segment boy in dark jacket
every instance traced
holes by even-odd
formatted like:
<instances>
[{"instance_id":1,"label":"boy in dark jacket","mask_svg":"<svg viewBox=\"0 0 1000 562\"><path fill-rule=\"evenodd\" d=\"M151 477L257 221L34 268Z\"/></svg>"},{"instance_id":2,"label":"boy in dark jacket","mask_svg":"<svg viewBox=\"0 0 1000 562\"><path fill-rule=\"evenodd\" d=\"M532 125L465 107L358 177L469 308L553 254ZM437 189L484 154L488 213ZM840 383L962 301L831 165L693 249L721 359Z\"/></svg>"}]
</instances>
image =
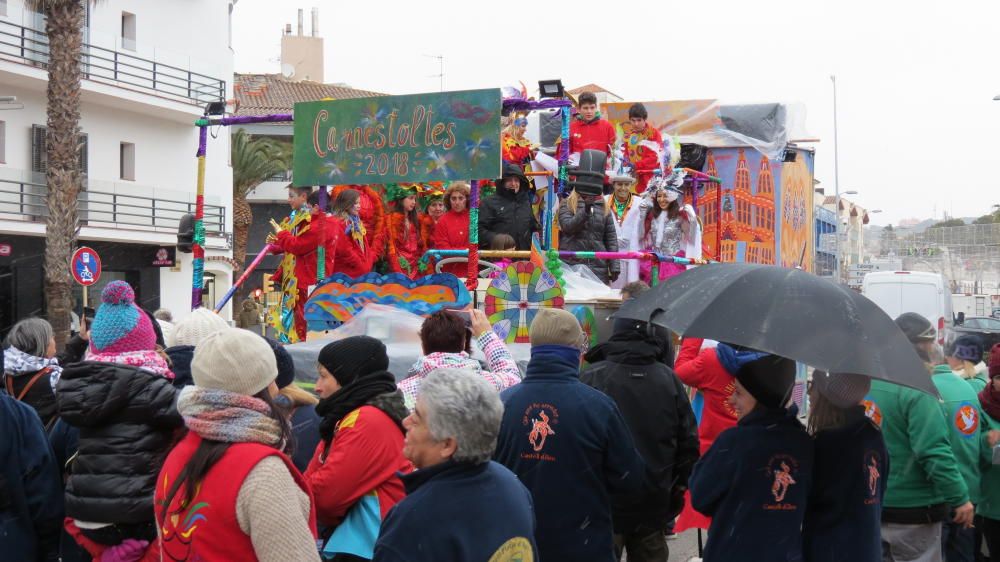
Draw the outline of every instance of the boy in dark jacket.
<instances>
[{"instance_id":1,"label":"boy in dark jacket","mask_svg":"<svg viewBox=\"0 0 1000 562\"><path fill-rule=\"evenodd\" d=\"M0 392L0 453L3 462L0 466L0 552L4 560L55 561L59 559L59 542L63 512L63 501L58 469L38 416L32 408ZM3 351L0 347L0 363L3 358Z\"/></svg>"},{"instance_id":2,"label":"boy in dark jacket","mask_svg":"<svg viewBox=\"0 0 1000 562\"><path fill-rule=\"evenodd\" d=\"M479 220L479 242L482 248L490 248L493 238L497 234L508 234L515 240L516 250L530 250L532 233L541 230L532 208L532 191L526 177L517 165L504 163L502 177L498 183L496 193L482 201Z\"/></svg>"},{"instance_id":3,"label":"boy in dark jacket","mask_svg":"<svg viewBox=\"0 0 1000 562\"><path fill-rule=\"evenodd\" d=\"M494 459L513 471L531 492L538 524L536 535L540 560L571 560L578 562L614 560L610 495L638 492L643 482L643 462L635 448L628 427L613 400L579 381L580 349L584 334L572 313L560 309L542 308L535 316L530 326L531 356L523 382L500 393L505 409Z\"/></svg>"},{"instance_id":4,"label":"boy in dark jacket","mask_svg":"<svg viewBox=\"0 0 1000 562\"><path fill-rule=\"evenodd\" d=\"M690 479L691 501L694 508L712 518L703 562L750 560L757 562L783 562L803 559L801 530L810 488L814 452L812 441L796 417L796 407L786 408L795 379L795 364L791 360L769 355L740 367L736 375L735 389L730 402L737 414L737 425L721 433L708 451L696 465Z\"/></svg>"},{"instance_id":5,"label":"boy in dark jacket","mask_svg":"<svg viewBox=\"0 0 1000 562\"><path fill-rule=\"evenodd\" d=\"M615 333L610 339L587 354L586 359L592 364L581 375L581 381L603 392L613 399L623 414L638 449L646 464L646 483L637 494L613 496L612 500L616 550L619 556L626 550L629 562L666 561L669 553L663 532L681 510L690 472L699 455L699 445L696 420L683 387L672 370L657 359L667 343L648 334L646 322L619 320L615 322Z\"/></svg>"}]
</instances>

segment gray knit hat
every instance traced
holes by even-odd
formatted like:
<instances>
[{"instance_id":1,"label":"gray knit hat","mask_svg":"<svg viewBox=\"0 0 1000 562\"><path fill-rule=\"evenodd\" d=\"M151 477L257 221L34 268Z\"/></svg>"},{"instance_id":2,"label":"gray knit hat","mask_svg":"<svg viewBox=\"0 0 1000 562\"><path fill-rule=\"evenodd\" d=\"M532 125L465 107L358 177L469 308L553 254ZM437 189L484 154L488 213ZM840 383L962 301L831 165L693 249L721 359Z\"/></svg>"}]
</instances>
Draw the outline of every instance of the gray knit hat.
<instances>
[{"instance_id":1,"label":"gray knit hat","mask_svg":"<svg viewBox=\"0 0 1000 562\"><path fill-rule=\"evenodd\" d=\"M816 370L812 376L812 383L817 392L838 408L848 408L859 404L868 393L870 389L871 379L864 375L848 373L828 373L824 371Z\"/></svg>"},{"instance_id":2,"label":"gray knit hat","mask_svg":"<svg viewBox=\"0 0 1000 562\"><path fill-rule=\"evenodd\" d=\"M574 315L566 310L553 308L542 308L537 312L532 321L529 330L529 338L531 346L548 345L560 345L579 348L583 341L583 332L578 321Z\"/></svg>"},{"instance_id":3,"label":"gray knit hat","mask_svg":"<svg viewBox=\"0 0 1000 562\"><path fill-rule=\"evenodd\" d=\"M209 335L196 346L191 366L193 379L196 386L203 388L223 390L239 394L253 396L266 388L276 379L278 371L275 356L268 342L258 335L247 330L227 328Z\"/></svg>"}]
</instances>

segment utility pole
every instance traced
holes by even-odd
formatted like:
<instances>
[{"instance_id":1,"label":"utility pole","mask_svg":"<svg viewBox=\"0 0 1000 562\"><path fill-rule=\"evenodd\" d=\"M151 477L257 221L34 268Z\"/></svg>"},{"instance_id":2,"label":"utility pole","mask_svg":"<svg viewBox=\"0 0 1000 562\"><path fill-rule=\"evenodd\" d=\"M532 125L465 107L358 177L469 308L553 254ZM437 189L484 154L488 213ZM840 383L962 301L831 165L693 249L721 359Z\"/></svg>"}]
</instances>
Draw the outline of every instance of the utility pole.
<instances>
[{"instance_id":1,"label":"utility pole","mask_svg":"<svg viewBox=\"0 0 1000 562\"><path fill-rule=\"evenodd\" d=\"M430 58L437 59L439 64L439 73L435 75L431 75L428 77L439 77L439 85L440 91L444 92L443 83L444 74L443 67L443 63L444 55L426 55L426 54L422 56Z\"/></svg>"},{"instance_id":2,"label":"utility pole","mask_svg":"<svg viewBox=\"0 0 1000 562\"><path fill-rule=\"evenodd\" d=\"M835 190L835 237L836 241L835 252L836 259L835 266L835 278L837 283L842 283L841 268L841 263L840 218L840 201L839 178L839 148L837 122L837 99L836 76L831 74L830 78L832 83L833 93L833 110L834 138L835 178L834 182Z\"/></svg>"}]
</instances>

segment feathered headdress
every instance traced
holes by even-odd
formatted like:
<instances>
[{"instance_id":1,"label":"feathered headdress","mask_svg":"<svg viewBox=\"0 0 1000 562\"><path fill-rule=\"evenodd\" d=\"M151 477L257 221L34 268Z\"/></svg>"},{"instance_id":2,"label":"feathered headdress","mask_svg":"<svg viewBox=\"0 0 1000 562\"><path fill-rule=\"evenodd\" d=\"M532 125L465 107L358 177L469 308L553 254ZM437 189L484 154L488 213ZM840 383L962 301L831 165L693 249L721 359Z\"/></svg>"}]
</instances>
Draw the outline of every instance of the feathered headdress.
<instances>
[{"instance_id":1,"label":"feathered headdress","mask_svg":"<svg viewBox=\"0 0 1000 562\"><path fill-rule=\"evenodd\" d=\"M390 183L385 185L386 200L391 202L401 200L412 195L418 195L420 184L410 183Z\"/></svg>"}]
</instances>

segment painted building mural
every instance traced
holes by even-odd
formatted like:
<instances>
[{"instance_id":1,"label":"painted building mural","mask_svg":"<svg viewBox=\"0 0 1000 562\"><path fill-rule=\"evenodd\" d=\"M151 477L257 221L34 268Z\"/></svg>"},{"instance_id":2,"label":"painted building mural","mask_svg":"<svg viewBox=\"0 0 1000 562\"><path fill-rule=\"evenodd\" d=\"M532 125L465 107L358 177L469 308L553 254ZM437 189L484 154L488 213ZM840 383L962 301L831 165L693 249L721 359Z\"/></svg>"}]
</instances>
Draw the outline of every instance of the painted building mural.
<instances>
[{"instance_id":1,"label":"painted building mural","mask_svg":"<svg viewBox=\"0 0 1000 562\"><path fill-rule=\"evenodd\" d=\"M812 272L814 255L812 230L813 224L812 191L813 153L804 150L790 149L796 160L788 162L775 162L750 147L736 148L717 148L709 150L704 171L723 180L722 185L714 183L703 184L697 195L697 209L704 228L703 242L707 257L725 262L740 262L781 265L787 267L799 267Z\"/></svg>"}]
</instances>

